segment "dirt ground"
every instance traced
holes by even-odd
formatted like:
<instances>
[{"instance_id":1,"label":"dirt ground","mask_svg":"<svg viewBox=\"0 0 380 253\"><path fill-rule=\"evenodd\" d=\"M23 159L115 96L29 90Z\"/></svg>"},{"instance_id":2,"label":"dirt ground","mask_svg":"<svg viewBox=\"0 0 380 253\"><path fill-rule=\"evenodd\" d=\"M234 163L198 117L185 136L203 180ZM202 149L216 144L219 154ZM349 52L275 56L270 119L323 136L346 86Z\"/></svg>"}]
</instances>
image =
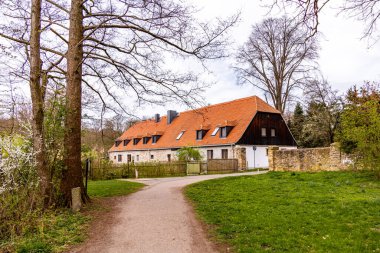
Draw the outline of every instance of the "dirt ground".
<instances>
[{"instance_id":1,"label":"dirt ground","mask_svg":"<svg viewBox=\"0 0 380 253\"><path fill-rule=\"evenodd\" d=\"M254 175L264 172L251 172L231 174L194 176L172 178L146 179L129 180L143 183L148 185L141 190L128 196L124 197L113 198L105 201L102 205L109 205L110 210L97 218L91 226L88 240L83 244L68 252L95 252L99 253L108 252L148 253L152 252L159 253L176 253L187 252L198 253L229 252L228 246L213 243L206 231L206 226L197 220L192 207L186 200L182 192L184 186L197 182L210 179L231 176Z\"/></svg>"}]
</instances>

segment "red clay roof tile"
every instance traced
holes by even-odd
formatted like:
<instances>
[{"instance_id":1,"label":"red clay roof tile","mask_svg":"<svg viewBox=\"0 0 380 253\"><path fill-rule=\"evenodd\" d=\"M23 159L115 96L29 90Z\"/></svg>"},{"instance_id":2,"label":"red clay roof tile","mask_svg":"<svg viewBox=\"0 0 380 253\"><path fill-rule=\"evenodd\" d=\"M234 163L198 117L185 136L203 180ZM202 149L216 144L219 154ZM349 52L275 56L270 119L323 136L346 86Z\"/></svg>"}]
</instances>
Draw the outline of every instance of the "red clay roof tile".
<instances>
[{"instance_id":1,"label":"red clay roof tile","mask_svg":"<svg viewBox=\"0 0 380 253\"><path fill-rule=\"evenodd\" d=\"M141 136L147 136L146 133L158 133L162 135L156 143L152 143L152 138L146 145L141 141L135 146L131 140L125 147L122 142L118 147L113 146L108 152L118 151L156 149L175 148L179 148L185 146L207 146L233 144L239 140L247 128L257 111L263 112L280 113L280 112L256 96L253 96L208 106L194 110L182 112L175 118L171 124L167 125L166 116L161 117L160 122L156 123L154 119L139 122L127 129L117 140L137 138L141 138ZM226 138L219 138L219 132L214 136L211 135L215 128L226 125L234 127ZM196 130L207 129L207 132L202 140L196 140ZM181 131L185 131L180 140L175 140Z\"/></svg>"}]
</instances>

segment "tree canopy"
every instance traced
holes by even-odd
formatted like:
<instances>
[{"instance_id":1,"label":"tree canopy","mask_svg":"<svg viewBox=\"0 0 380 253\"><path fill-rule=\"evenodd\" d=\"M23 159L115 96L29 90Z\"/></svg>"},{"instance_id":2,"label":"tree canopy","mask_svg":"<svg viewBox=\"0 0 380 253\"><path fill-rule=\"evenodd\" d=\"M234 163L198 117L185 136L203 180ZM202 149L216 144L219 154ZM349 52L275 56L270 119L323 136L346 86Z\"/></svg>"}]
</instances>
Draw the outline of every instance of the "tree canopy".
<instances>
[{"instance_id":1,"label":"tree canopy","mask_svg":"<svg viewBox=\"0 0 380 253\"><path fill-rule=\"evenodd\" d=\"M339 133L338 138L342 144L342 149L348 153L353 153L358 155L359 160L363 165L365 167L376 170L380 172L380 89L380 84L366 84L359 88L359 89L355 86L349 90L346 96L347 103L341 117L341 127Z\"/></svg>"},{"instance_id":2,"label":"tree canopy","mask_svg":"<svg viewBox=\"0 0 380 253\"><path fill-rule=\"evenodd\" d=\"M237 61L237 67L235 67L241 83L249 83L261 90L265 95L279 111L284 112L296 89L301 88L310 80L311 73L315 68L314 61L318 56L318 44L316 38L312 38L306 39L308 33L303 24L294 19L284 16L280 18L269 18L254 26L248 40L239 50L236 57Z\"/></svg>"}]
</instances>

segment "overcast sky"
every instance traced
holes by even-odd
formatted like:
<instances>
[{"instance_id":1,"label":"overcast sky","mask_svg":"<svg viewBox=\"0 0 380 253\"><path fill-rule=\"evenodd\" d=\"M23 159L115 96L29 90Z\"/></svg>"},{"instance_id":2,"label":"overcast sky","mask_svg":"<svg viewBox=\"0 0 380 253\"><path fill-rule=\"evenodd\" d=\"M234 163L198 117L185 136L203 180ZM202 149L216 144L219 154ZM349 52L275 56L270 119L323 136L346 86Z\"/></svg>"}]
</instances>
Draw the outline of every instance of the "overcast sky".
<instances>
[{"instance_id":1,"label":"overcast sky","mask_svg":"<svg viewBox=\"0 0 380 253\"><path fill-rule=\"evenodd\" d=\"M321 15L321 24L319 29L324 35L320 40L321 50L318 62L323 74L334 88L343 92L355 84L361 84L363 80L380 80L380 42L369 48L366 40L361 40L363 29L363 24L355 19L350 19L344 16L336 16L336 6L330 6ZM264 18L268 10L262 6L262 1L236 0L232 1L224 0L193 0L193 2L203 10L199 13L203 16L213 17L230 15L237 11L242 10L241 21L232 32L236 47L242 44L247 40L250 33L252 25L258 23ZM215 75L217 79L217 84L207 91L206 99L211 103L217 102L245 96L255 91L249 87L236 87L236 75L229 67L230 63L227 61L221 61L213 64ZM217 96L214 95L217 90Z\"/></svg>"},{"instance_id":2,"label":"overcast sky","mask_svg":"<svg viewBox=\"0 0 380 253\"><path fill-rule=\"evenodd\" d=\"M323 75L327 79L334 89L342 93L355 84L361 85L365 81L380 81L380 41L370 47L365 39L361 39L364 28L364 24L352 18L351 19L343 15L336 16L338 6L342 0L333 0L335 6L329 5L320 16L320 24L319 29L323 34L320 39L319 66ZM214 20L218 18L225 18L241 11L240 21L230 32L230 37L233 44L230 51L233 52L247 40L251 32L252 25L259 23L269 15L280 16L285 14L280 12L268 14L268 8L264 7L263 3L270 1L266 0L185 0L188 4L193 5L200 10L196 15L201 21ZM238 86L235 72L231 68L234 63L234 57L211 62L207 66L214 73L207 76L203 81L215 83L210 88L206 89L203 95L205 99L204 104L213 104L249 96L257 95L263 99L263 94L251 85ZM170 109L181 111L188 109L184 105L176 104L168 104L161 107L144 105L140 107L131 106L132 113L138 116L152 116L156 113L163 115ZM181 68L193 69L192 63L187 65Z\"/></svg>"},{"instance_id":3,"label":"overcast sky","mask_svg":"<svg viewBox=\"0 0 380 253\"><path fill-rule=\"evenodd\" d=\"M342 15L336 16L337 11L334 6L330 5L322 14L319 19L321 23L319 29L323 34L320 40L320 57L318 62L323 75L327 79L334 89L344 92L350 87L355 84L362 84L364 80L373 81L380 80L380 42L371 47L368 46L367 40L361 40L364 27L362 23L354 19L350 19ZM245 42L250 34L252 25L261 22L267 15L268 9L262 6L265 1L239 0L188 0L188 2L200 8L199 18L209 20L219 17L224 17L232 15L241 10L241 20L231 32L231 37L234 43L234 48L237 48ZM204 95L207 103L213 104L253 95L258 95L262 97L262 94L251 86L236 86L236 74L230 67L234 63L233 59L224 59L208 65L214 74L211 78L215 81L215 85L207 89ZM339 4L339 1L333 1L334 4ZM162 108L158 110L163 112L166 110ZM278 16L283 15L278 12Z\"/></svg>"}]
</instances>

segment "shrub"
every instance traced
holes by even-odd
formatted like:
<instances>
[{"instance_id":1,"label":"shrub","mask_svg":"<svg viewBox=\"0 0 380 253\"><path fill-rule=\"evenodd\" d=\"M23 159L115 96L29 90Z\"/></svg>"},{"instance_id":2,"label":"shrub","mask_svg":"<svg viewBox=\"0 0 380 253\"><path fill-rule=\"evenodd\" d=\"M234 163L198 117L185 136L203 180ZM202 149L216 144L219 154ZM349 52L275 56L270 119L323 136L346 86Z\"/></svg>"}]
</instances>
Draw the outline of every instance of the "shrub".
<instances>
[{"instance_id":1,"label":"shrub","mask_svg":"<svg viewBox=\"0 0 380 253\"><path fill-rule=\"evenodd\" d=\"M344 149L351 152L357 151L361 157L360 161L368 168L380 171L380 103L377 101L368 101L359 106L351 106L345 110L342 116L342 131L343 141L342 141Z\"/></svg>"},{"instance_id":2,"label":"shrub","mask_svg":"<svg viewBox=\"0 0 380 253\"><path fill-rule=\"evenodd\" d=\"M192 148L194 147L184 147L180 149L177 152L178 159L181 161L189 161L193 160L198 161L202 159L202 157L198 149Z\"/></svg>"},{"instance_id":3,"label":"shrub","mask_svg":"<svg viewBox=\"0 0 380 253\"><path fill-rule=\"evenodd\" d=\"M0 221L0 240L6 240L13 236L22 234L34 227L35 217L39 215L40 211L38 208L39 199L38 194L38 177L35 169L31 147L29 140L18 135L13 136L0 136L0 146L2 149L2 158L0 166Z\"/></svg>"},{"instance_id":4,"label":"shrub","mask_svg":"<svg viewBox=\"0 0 380 253\"><path fill-rule=\"evenodd\" d=\"M349 90L346 96L347 104L341 116L341 125L338 134L338 139L341 143L341 147L344 152L355 154L355 158L361 167L376 170L378 171L378 175L380 178L380 93L380 84L371 84L368 83L359 88L355 86Z\"/></svg>"}]
</instances>

